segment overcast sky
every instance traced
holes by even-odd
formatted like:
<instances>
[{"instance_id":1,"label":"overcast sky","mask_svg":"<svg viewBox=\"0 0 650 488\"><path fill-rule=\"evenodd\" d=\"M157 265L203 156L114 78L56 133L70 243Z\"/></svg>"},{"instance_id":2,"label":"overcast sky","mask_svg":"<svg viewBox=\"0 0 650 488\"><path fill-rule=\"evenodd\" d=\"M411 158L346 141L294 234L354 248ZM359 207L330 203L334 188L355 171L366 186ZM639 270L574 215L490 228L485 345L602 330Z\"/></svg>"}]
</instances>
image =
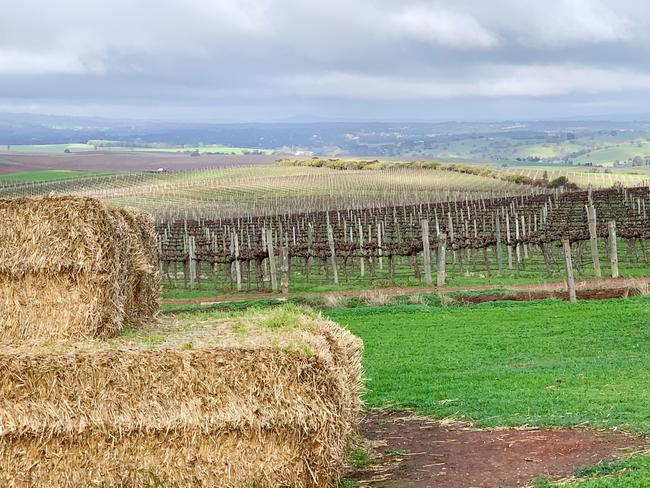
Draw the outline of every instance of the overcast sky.
<instances>
[{"instance_id":1,"label":"overcast sky","mask_svg":"<svg viewBox=\"0 0 650 488\"><path fill-rule=\"evenodd\" d=\"M202 0L22 0L6 3L0 21L0 111L207 121L252 121L329 119L407 121L537 119L650 114L650 5L644 0Z\"/></svg>"}]
</instances>

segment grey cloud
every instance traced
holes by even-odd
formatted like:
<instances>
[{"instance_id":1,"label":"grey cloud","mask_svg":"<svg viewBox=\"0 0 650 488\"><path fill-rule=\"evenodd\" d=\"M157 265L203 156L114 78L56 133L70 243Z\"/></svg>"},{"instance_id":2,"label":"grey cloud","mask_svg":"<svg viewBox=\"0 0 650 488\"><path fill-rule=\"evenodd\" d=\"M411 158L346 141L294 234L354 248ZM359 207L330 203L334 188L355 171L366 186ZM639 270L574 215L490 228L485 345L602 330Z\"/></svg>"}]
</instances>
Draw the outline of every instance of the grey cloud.
<instances>
[{"instance_id":1,"label":"grey cloud","mask_svg":"<svg viewBox=\"0 0 650 488\"><path fill-rule=\"evenodd\" d=\"M649 30L650 17L644 0L550 0L531 2L516 0L354 0L138 0L60 0L56 2L22 0L0 18L0 110L91 112L95 115L188 118L207 120L265 120L304 116L378 119L477 118L521 117L525 114L565 117L635 109L650 112L646 97L650 88Z\"/></svg>"}]
</instances>

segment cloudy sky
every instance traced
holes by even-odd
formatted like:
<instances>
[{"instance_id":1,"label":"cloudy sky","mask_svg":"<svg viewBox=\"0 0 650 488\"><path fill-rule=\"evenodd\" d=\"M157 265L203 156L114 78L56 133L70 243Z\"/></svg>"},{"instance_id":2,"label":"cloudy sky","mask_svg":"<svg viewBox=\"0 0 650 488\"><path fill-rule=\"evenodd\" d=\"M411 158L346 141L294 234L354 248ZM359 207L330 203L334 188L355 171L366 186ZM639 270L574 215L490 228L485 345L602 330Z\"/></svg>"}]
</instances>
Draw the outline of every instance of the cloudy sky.
<instances>
[{"instance_id":1,"label":"cloudy sky","mask_svg":"<svg viewBox=\"0 0 650 488\"><path fill-rule=\"evenodd\" d=\"M650 5L644 0L93 0L23 0L7 3L0 19L0 111L204 121L399 120L408 121L534 119L649 115L650 111Z\"/></svg>"}]
</instances>

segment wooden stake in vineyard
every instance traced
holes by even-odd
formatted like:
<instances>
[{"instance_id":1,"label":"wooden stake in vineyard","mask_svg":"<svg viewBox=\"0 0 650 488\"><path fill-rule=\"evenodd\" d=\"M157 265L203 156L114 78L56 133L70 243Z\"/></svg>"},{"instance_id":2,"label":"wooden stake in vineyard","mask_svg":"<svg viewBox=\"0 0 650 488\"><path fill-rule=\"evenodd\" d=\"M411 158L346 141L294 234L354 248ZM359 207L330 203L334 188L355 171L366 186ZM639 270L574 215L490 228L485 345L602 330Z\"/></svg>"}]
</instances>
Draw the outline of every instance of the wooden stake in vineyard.
<instances>
[{"instance_id":1,"label":"wooden stake in vineyard","mask_svg":"<svg viewBox=\"0 0 650 488\"><path fill-rule=\"evenodd\" d=\"M611 268L611 274L612 278L618 278L619 276L617 249L616 221L608 221L608 230L609 252Z\"/></svg>"},{"instance_id":2,"label":"wooden stake in vineyard","mask_svg":"<svg viewBox=\"0 0 650 488\"><path fill-rule=\"evenodd\" d=\"M266 232L266 239L268 255L271 280L272 291L278 291L277 273L273 242L273 232L270 228Z\"/></svg>"},{"instance_id":3,"label":"wooden stake in vineyard","mask_svg":"<svg viewBox=\"0 0 650 488\"><path fill-rule=\"evenodd\" d=\"M501 234L500 217L499 212L497 209L496 220L496 226L495 224L496 232L496 253L498 268L498 274L500 277L503 273L503 264L502 249Z\"/></svg>"},{"instance_id":4,"label":"wooden stake in vineyard","mask_svg":"<svg viewBox=\"0 0 650 488\"><path fill-rule=\"evenodd\" d=\"M288 245L281 246L281 289L282 293L287 294L289 291L289 250Z\"/></svg>"},{"instance_id":5,"label":"wooden stake in vineyard","mask_svg":"<svg viewBox=\"0 0 650 488\"><path fill-rule=\"evenodd\" d=\"M431 251L429 237L429 224L427 220L422 220L421 223L422 240L423 248L423 255L425 275L425 280L430 287L433 283L432 277L431 260Z\"/></svg>"},{"instance_id":6,"label":"wooden stake in vineyard","mask_svg":"<svg viewBox=\"0 0 650 488\"><path fill-rule=\"evenodd\" d=\"M335 244L334 239L332 226L328 225L327 228L328 242L329 244L332 263L333 276L334 282L337 286L339 283L338 272L336 258Z\"/></svg>"},{"instance_id":7,"label":"wooden stake in vineyard","mask_svg":"<svg viewBox=\"0 0 650 488\"><path fill-rule=\"evenodd\" d=\"M591 253L594 270L594 274L596 278L600 279L602 276L598 247L597 225L596 214L596 209L591 201L586 207L588 221L588 225L590 237Z\"/></svg>"},{"instance_id":8,"label":"wooden stake in vineyard","mask_svg":"<svg viewBox=\"0 0 650 488\"><path fill-rule=\"evenodd\" d=\"M446 277L445 264L446 266L446 243L447 237L445 233L440 233L438 242L437 259L437 275L436 286L441 287L445 285Z\"/></svg>"},{"instance_id":9,"label":"wooden stake in vineyard","mask_svg":"<svg viewBox=\"0 0 650 488\"><path fill-rule=\"evenodd\" d=\"M571 252L571 247L569 239L562 239L562 245L564 253L565 260L566 280L569 294L569 298L570 302L575 303L577 300L575 284L572 261Z\"/></svg>"}]
</instances>

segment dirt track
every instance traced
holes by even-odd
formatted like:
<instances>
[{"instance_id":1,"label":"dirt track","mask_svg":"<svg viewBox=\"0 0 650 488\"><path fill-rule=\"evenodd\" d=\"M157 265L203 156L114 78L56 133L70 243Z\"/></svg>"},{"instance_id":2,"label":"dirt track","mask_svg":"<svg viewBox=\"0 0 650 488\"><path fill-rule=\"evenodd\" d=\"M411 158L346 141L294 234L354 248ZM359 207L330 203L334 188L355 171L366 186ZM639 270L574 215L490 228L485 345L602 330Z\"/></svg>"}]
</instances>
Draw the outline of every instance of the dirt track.
<instances>
[{"instance_id":1,"label":"dirt track","mask_svg":"<svg viewBox=\"0 0 650 488\"><path fill-rule=\"evenodd\" d=\"M316 298L328 295L336 295L346 297L360 296L369 291L380 292L389 296L406 295L419 293L454 292L476 292L494 289L506 290L507 293L487 295L483 299L470 297L458 299L462 301L476 303L482 301L507 300L522 301L549 298L555 298L568 299L564 281L539 285L517 285L499 286L491 285L471 287L446 287L442 288L404 287L396 287L367 290L309 293L289 295L266 292L243 293L218 296L207 298L184 298L163 300L161 304L170 305L203 304L234 302L261 299L286 299L292 296L300 296L306 298ZM619 278L611 279L581 281L576 283L579 299L593 299L614 298L624 296L629 289L633 295L637 287L650 284L650 278L636 278L632 279ZM494 295L492 300L486 299Z\"/></svg>"},{"instance_id":2,"label":"dirt track","mask_svg":"<svg viewBox=\"0 0 650 488\"><path fill-rule=\"evenodd\" d=\"M534 478L544 475L556 480L570 476L579 468L590 466L604 460L613 460L632 450L638 450L646 447L645 439L620 433L579 429L513 429L479 430L458 422L442 422L412 417L407 414L388 414L370 411L359 430L372 442L374 454L378 460L378 465L351 475L363 486L413 488L436 487L454 488L483 487L524 487Z\"/></svg>"}]
</instances>

